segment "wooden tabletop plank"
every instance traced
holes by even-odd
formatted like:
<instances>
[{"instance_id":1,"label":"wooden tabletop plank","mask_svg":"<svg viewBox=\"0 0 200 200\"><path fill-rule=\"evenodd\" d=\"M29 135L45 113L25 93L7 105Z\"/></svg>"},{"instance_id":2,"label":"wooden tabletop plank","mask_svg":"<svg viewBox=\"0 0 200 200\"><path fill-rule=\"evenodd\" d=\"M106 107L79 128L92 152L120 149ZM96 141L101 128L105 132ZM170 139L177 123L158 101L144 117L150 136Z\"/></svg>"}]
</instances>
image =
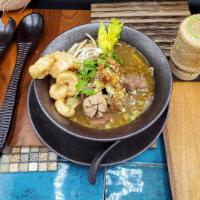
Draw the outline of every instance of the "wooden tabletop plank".
<instances>
[{"instance_id":1,"label":"wooden tabletop plank","mask_svg":"<svg viewBox=\"0 0 200 200\"><path fill-rule=\"evenodd\" d=\"M13 12L3 15L5 22L9 16L13 17L17 22L25 15L32 12L38 12L44 15L45 21L45 26L43 35L40 39L36 49L32 55L30 55L25 66L22 78L20 83L20 87L18 95L18 102L16 108L16 112L15 117L10 134L11 136L8 144L14 146L41 146L43 145L38 138L35 133L30 123L26 107L28 89L31 78L28 73L28 69L30 65L34 63L39 57L42 52L49 42L62 32L75 26L90 22L90 11L76 10L32 10L28 9L23 12ZM15 62L16 56L16 49L14 41L13 43L2 59L1 57L0 68L0 89L1 93L0 98L0 105L2 104L5 93L12 73Z\"/></svg>"},{"instance_id":2,"label":"wooden tabletop plank","mask_svg":"<svg viewBox=\"0 0 200 200\"><path fill-rule=\"evenodd\" d=\"M172 99L171 97L170 113L166 129L164 134L164 138L166 150L170 179L174 200L200 200L200 147L199 143L200 139L200 93L199 91L200 87L200 83L180 83L176 82L178 83L174 83L173 90Z\"/></svg>"}]
</instances>

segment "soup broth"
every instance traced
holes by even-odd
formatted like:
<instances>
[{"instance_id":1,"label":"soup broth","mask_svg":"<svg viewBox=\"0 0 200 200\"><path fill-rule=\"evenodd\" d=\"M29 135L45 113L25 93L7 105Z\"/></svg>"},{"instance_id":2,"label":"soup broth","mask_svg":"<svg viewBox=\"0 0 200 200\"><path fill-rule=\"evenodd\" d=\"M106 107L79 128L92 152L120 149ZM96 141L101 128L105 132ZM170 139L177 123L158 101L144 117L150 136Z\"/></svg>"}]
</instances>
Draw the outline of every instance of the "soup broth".
<instances>
[{"instance_id":1,"label":"soup broth","mask_svg":"<svg viewBox=\"0 0 200 200\"><path fill-rule=\"evenodd\" d=\"M132 88L128 91L127 96L124 97L125 105L126 109L119 111L113 110L108 108L108 111L104 114L104 118L96 119L91 119L84 114L83 107L79 106L76 110L76 112L74 116L70 118L73 121L85 126L89 127L105 129L116 128L127 124L136 119L146 111L151 104L154 96L154 86L153 69L143 55L133 47L127 44L119 42L115 46L114 51L120 58L123 62L122 66L125 76L120 77L121 81L127 78L131 86L131 81L135 83L137 87ZM108 118L107 122L104 124L105 117ZM124 87L130 87L125 84Z\"/></svg>"}]
</instances>

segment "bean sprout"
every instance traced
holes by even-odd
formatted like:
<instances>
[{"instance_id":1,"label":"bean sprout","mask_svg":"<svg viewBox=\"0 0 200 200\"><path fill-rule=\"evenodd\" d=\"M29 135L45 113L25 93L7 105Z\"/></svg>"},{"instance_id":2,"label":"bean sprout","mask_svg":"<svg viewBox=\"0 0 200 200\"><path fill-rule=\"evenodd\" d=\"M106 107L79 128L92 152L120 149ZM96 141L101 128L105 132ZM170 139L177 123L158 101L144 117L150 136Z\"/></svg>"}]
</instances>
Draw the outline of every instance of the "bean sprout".
<instances>
[{"instance_id":1,"label":"bean sprout","mask_svg":"<svg viewBox=\"0 0 200 200\"><path fill-rule=\"evenodd\" d=\"M72 54L74 58L76 58L81 64L84 60L88 59L92 59L98 57L102 52L103 51L99 48L98 48L96 43L93 37L87 33L85 35L90 39L85 39L85 40L79 43L75 43L68 51L68 53Z\"/></svg>"},{"instance_id":2,"label":"bean sprout","mask_svg":"<svg viewBox=\"0 0 200 200\"><path fill-rule=\"evenodd\" d=\"M94 39L90 34L86 33L84 34L91 40L93 44L97 47L97 45Z\"/></svg>"}]
</instances>

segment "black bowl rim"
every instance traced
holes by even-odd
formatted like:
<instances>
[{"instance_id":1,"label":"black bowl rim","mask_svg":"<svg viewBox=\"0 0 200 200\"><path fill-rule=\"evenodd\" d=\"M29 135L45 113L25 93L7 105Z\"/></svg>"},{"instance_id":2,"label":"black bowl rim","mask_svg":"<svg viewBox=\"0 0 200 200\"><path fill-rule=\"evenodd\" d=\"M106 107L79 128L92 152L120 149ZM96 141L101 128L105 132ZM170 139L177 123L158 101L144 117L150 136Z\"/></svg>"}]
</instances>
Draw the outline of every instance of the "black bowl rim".
<instances>
[{"instance_id":1,"label":"black bowl rim","mask_svg":"<svg viewBox=\"0 0 200 200\"><path fill-rule=\"evenodd\" d=\"M35 126L32 119L30 112L29 99L30 95L31 87L33 84L33 82L31 82L29 86L28 96L27 101L27 108L28 114L30 121L31 124L34 130L39 138L42 142L46 146L51 150L57 154L59 156L75 164L83 166L90 166L91 164L92 163L87 163L79 161L74 160L66 157L67 156L64 156L60 153L59 153L49 145L46 142L40 135ZM141 151L140 151L134 155L120 161L103 164L100 164L100 167L105 167L114 165L121 164L134 158L146 151L160 136L162 133L166 125L168 117L169 117L169 109L170 105L168 104L166 108L160 117L162 117L165 111L167 112L166 117L163 124L161 128L158 132L155 138ZM131 136L134 137L135 135ZM158 121L160 119L159 117ZM40 109L42 110L41 107ZM152 127L147 127L150 128ZM143 133L142 131L141 134Z\"/></svg>"},{"instance_id":2,"label":"black bowl rim","mask_svg":"<svg viewBox=\"0 0 200 200\"><path fill-rule=\"evenodd\" d=\"M144 127L136 131L126 135L126 136L117 137L113 138L100 138L88 137L76 134L77 133L68 130L60 125L57 121L52 118L44 108L41 103L36 89L36 80L33 80L33 83L36 96L38 102L40 106L40 107L49 120L62 130L66 132L66 134L70 134L73 136L83 139L94 141L100 141L109 142L128 138L138 134L144 131L156 122L166 109L170 101L172 90L173 81L169 63L164 53L158 45L150 38L145 34L137 30L130 26L126 25L123 26L129 29L131 29L140 34L141 34L149 40L155 45L156 45L165 58L166 60L166 65L168 66L170 74L170 85L168 98L166 99L165 103L160 111L156 117ZM88 23L74 27L65 31L64 31L56 36L47 46L44 50L41 55L43 55L44 51L47 49L50 44L63 34L69 31L78 29L84 26L93 25L98 25L99 23L100 22L96 22L94 23ZM129 123L135 123L133 122L135 121L131 122ZM109 132L109 130L105 130L108 132Z\"/></svg>"}]
</instances>

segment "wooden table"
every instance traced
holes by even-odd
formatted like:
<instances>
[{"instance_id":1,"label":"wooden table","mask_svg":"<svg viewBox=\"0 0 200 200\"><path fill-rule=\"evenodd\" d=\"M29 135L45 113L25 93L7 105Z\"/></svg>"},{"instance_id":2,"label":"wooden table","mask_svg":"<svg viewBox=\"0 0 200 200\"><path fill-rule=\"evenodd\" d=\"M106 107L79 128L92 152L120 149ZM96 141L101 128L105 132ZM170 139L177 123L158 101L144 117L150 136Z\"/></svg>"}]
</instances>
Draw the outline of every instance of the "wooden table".
<instances>
[{"instance_id":1,"label":"wooden table","mask_svg":"<svg viewBox=\"0 0 200 200\"><path fill-rule=\"evenodd\" d=\"M164 136L166 147L166 151L172 188L173 198L176 200L200 200L200 147L199 143L200 139L200 108L199 104L200 100L200 83L192 83L176 82L174 85L170 109L170 115ZM18 99L17 110L11 134L12 136L9 141L9 144L14 146L21 145L41 146L42 144L36 136L29 121L26 108L26 102L28 86L31 79L28 73L28 67L35 62L47 44L58 34L65 30L77 25L86 23L90 21L90 11L58 10L53 10L49 11L45 10L36 10L44 15L46 23L44 33L40 41L34 54L29 58L24 71L19 92ZM1 93L0 98L0 104L1 104L14 66L16 54L16 48L14 42L9 49L9 50L1 60L0 65L0 89ZM18 21L26 14L32 12L32 10L27 10L22 13L10 13L9 15ZM164 2L169 7L169 1L161 1ZM4 18L5 20L8 16L6 14ZM174 7L173 10L179 9ZM164 20L167 16L163 16ZM144 28L143 24L139 24ZM160 20L159 16L156 17ZM160 40L161 43L164 42Z\"/></svg>"},{"instance_id":2,"label":"wooden table","mask_svg":"<svg viewBox=\"0 0 200 200\"><path fill-rule=\"evenodd\" d=\"M184 82L180 83L176 82L173 87L173 91L170 108L170 113L164 136L168 166L173 195L174 200L200 200L200 83Z\"/></svg>"}]
</instances>

